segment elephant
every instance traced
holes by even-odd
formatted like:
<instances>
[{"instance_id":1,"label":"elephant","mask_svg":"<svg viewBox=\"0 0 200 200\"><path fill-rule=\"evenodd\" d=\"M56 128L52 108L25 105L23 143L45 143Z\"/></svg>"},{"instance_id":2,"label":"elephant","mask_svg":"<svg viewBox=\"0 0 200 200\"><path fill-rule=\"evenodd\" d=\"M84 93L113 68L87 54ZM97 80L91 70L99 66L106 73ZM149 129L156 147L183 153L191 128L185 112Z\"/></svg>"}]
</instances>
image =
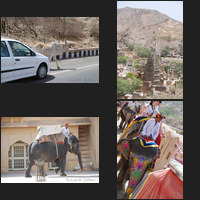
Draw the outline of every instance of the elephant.
<instances>
[{"instance_id":1,"label":"elephant","mask_svg":"<svg viewBox=\"0 0 200 200\"><path fill-rule=\"evenodd\" d=\"M34 141L30 144L28 148L29 154L29 158L28 167L25 173L25 177L31 177L30 173L31 169L31 167L37 163L38 162L53 162L53 161L57 164L58 168L54 170L57 174L60 169L61 169L61 176L66 176L65 172L66 157L67 151L73 153L78 156L78 159L80 168L79 173L82 172L83 169L81 157L81 153L78 140L76 136L72 135L69 140L70 146L69 148L68 139L65 137L63 146L62 144L57 144L58 152L58 157L57 154L56 147L55 143L47 142L43 143L39 143L39 141Z\"/></svg>"},{"instance_id":2,"label":"elephant","mask_svg":"<svg viewBox=\"0 0 200 200\"><path fill-rule=\"evenodd\" d=\"M137 134L141 133L145 124L149 118L142 118L142 120L139 116L138 118L136 118L135 122L128 128L120 138L118 142L119 143L121 139L126 138L130 138L130 139L135 137ZM121 165L121 158L117 164L117 170L119 170Z\"/></svg>"},{"instance_id":3,"label":"elephant","mask_svg":"<svg viewBox=\"0 0 200 200\"><path fill-rule=\"evenodd\" d=\"M126 107L122 109L120 115L121 113L121 122L119 126L120 129L123 129L130 123L134 116L140 112L140 106L134 108L136 109L133 110L126 106Z\"/></svg>"},{"instance_id":4,"label":"elephant","mask_svg":"<svg viewBox=\"0 0 200 200\"><path fill-rule=\"evenodd\" d=\"M141 137L135 137L137 138L129 139L123 139L118 142L118 144L117 148L121 153L121 164L120 171L117 178L117 188L118 190L122 189L122 185L125 175L129 177L129 183L124 196L124 199L127 199L134 189L142 179L148 169L150 169L154 163L155 159L159 158L161 152L157 145L153 142L153 143L152 147L143 147L141 144L141 140L140 142Z\"/></svg>"}]
</instances>

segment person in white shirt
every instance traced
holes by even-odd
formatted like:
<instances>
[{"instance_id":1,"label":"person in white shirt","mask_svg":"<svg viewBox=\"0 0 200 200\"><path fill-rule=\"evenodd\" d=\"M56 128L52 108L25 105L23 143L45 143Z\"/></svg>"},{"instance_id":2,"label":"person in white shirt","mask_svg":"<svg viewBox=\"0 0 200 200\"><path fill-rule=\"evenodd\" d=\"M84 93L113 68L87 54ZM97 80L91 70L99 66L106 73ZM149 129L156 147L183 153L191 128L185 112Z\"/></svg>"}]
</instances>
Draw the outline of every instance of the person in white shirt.
<instances>
[{"instance_id":1,"label":"person in white shirt","mask_svg":"<svg viewBox=\"0 0 200 200\"><path fill-rule=\"evenodd\" d=\"M159 113L158 109L161 102L162 101L151 101L150 103L145 110L144 113L145 116L149 117L153 115L154 119L156 115L158 113Z\"/></svg>"},{"instance_id":2,"label":"person in white shirt","mask_svg":"<svg viewBox=\"0 0 200 200\"><path fill-rule=\"evenodd\" d=\"M64 136L68 138L68 142L69 140L69 139L71 136L72 135L68 128L69 123L65 123L65 125L61 128L61 132Z\"/></svg>"},{"instance_id":3,"label":"person in white shirt","mask_svg":"<svg viewBox=\"0 0 200 200\"><path fill-rule=\"evenodd\" d=\"M142 132L141 131L141 136L143 136L149 139L153 139L155 142L157 137L158 137L160 128L160 121L164 118L162 114L161 113L157 113L159 114L156 114L156 118L149 119L145 125Z\"/></svg>"},{"instance_id":4,"label":"person in white shirt","mask_svg":"<svg viewBox=\"0 0 200 200\"><path fill-rule=\"evenodd\" d=\"M35 141L39 141L39 140L42 136L40 128L40 126L38 126L37 129L39 132L36 137L35 140Z\"/></svg>"},{"instance_id":5,"label":"person in white shirt","mask_svg":"<svg viewBox=\"0 0 200 200\"><path fill-rule=\"evenodd\" d=\"M65 125L61 128L61 132L66 138L67 136L68 141L68 145L70 145L67 147L71 148L70 138L72 135L68 128L69 123L65 123Z\"/></svg>"}]
</instances>

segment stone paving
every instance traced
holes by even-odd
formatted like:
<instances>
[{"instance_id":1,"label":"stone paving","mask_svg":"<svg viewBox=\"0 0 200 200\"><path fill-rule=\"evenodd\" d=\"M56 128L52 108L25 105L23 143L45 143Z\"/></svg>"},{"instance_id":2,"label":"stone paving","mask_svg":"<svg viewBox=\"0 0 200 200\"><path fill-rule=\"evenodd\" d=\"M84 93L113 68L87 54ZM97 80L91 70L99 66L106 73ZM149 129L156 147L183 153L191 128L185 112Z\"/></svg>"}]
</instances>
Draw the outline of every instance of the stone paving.
<instances>
[{"instance_id":1,"label":"stone paving","mask_svg":"<svg viewBox=\"0 0 200 200\"><path fill-rule=\"evenodd\" d=\"M82 173L78 173L73 171L66 171L64 172L68 175L66 176L61 176L57 174L56 175L54 171L47 171L46 173L47 175L44 182L38 182L36 179L36 173L34 172L31 173L32 177L30 178L25 178L25 172L21 172L3 173L1 175L1 183L99 183L99 171L83 171Z\"/></svg>"}]
</instances>

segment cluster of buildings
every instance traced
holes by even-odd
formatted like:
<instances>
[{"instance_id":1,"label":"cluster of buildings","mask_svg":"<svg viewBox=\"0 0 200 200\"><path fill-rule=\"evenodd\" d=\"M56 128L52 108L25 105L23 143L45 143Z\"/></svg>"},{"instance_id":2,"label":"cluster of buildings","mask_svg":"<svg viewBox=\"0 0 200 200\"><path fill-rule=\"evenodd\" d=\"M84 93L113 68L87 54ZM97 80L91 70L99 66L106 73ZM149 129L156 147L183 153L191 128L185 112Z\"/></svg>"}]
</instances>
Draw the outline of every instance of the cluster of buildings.
<instances>
[{"instance_id":1,"label":"cluster of buildings","mask_svg":"<svg viewBox=\"0 0 200 200\"><path fill-rule=\"evenodd\" d=\"M172 61L168 61L164 59L163 62L160 57L160 52L156 52L152 47L149 57L144 59L139 58L137 64L137 68L134 67L134 65L133 56L131 59L125 55L128 59L126 63L126 65L120 64L118 64L117 69L117 77L121 77L127 80L126 75L129 71L130 72L134 73L135 77L140 79L143 81L143 85L139 86L138 87L136 91L133 91L131 98L136 98L145 97L142 95L154 95L155 91L164 92L168 92L170 87L174 87L175 89L178 82L179 82L180 78L175 75ZM166 70L164 66L168 65L172 66L171 68Z\"/></svg>"}]
</instances>

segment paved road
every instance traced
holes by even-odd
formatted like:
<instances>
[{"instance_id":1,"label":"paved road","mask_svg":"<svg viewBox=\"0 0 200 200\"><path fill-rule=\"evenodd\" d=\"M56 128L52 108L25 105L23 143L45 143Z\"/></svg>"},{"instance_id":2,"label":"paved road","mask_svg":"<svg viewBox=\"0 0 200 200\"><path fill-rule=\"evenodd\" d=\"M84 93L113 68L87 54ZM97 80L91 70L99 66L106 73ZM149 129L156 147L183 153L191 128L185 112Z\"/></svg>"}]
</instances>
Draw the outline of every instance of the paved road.
<instances>
[{"instance_id":1,"label":"paved road","mask_svg":"<svg viewBox=\"0 0 200 200\"><path fill-rule=\"evenodd\" d=\"M60 69L58 70L55 62L51 62L51 70L46 78L42 80L38 80L33 77L14 81L11 83L99 83L99 56L93 56L91 57L77 58L62 60L58 63L60 67Z\"/></svg>"},{"instance_id":2,"label":"paved road","mask_svg":"<svg viewBox=\"0 0 200 200\"><path fill-rule=\"evenodd\" d=\"M25 178L25 172L6 173L2 173L1 176L1 183L99 183L99 172L97 171L83 171L82 173L78 173L73 171L66 171L67 176L64 176L56 175L54 171L46 171L47 175L44 182L37 182L36 179L36 173L33 172L31 173L32 177L30 178Z\"/></svg>"}]
</instances>

